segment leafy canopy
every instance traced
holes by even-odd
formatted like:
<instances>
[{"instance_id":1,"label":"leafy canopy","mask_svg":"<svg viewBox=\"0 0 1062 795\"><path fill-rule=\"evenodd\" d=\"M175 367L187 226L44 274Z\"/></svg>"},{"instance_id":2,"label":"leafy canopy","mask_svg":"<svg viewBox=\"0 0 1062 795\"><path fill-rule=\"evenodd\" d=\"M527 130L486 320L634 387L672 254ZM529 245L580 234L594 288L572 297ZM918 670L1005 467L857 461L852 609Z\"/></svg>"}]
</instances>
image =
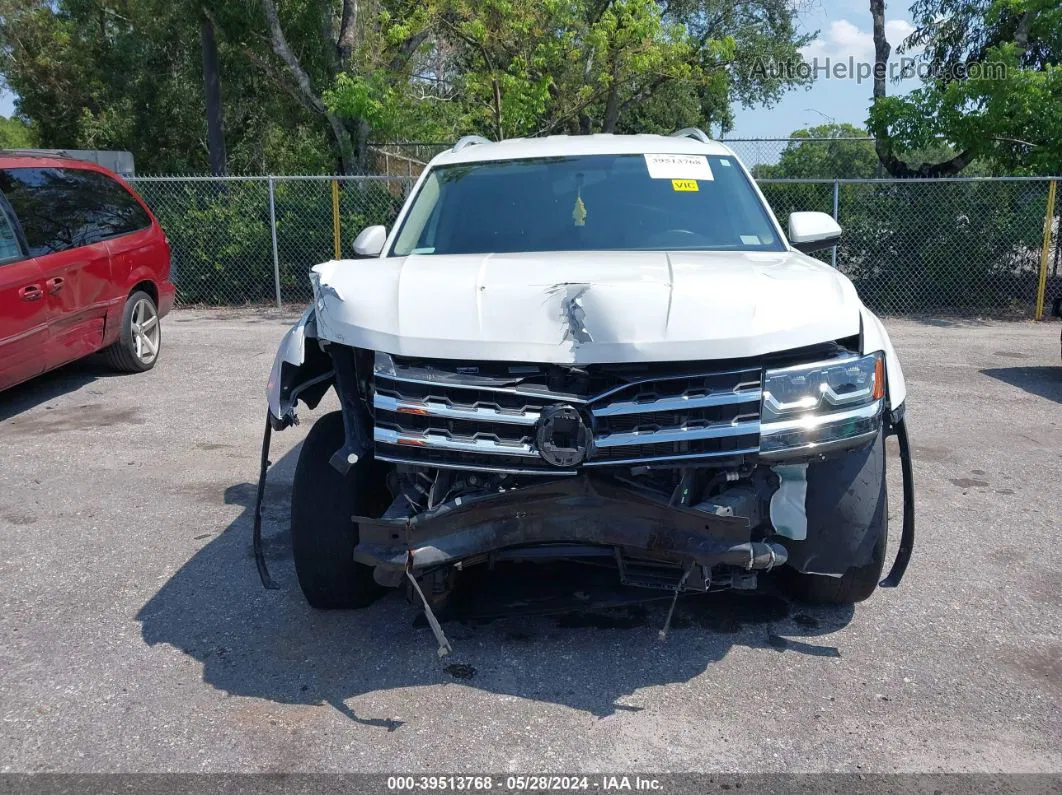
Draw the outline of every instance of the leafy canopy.
<instances>
[{"instance_id":1,"label":"leafy canopy","mask_svg":"<svg viewBox=\"0 0 1062 795\"><path fill-rule=\"evenodd\" d=\"M494 137L556 133L663 131L694 125L730 129L732 104L771 104L798 81L749 69L753 54L796 63L809 36L796 32L800 0L275 0L0 0L0 75L17 95L17 116L31 124L42 146L128 149L134 153L139 171L204 171L208 163L201 23L209 18L217 45L224 136L230 172L315 171L361 167L372 140L449 140L472 131Z\"/></svg>"},{"instance_id":2,"label":"leafy canopy","mask_svg":"<svg viewBox=\"0 0 1062 795\"><path fill-rule=\"evenodd\" d=\"M871 109L868 123L873 134L887 144L887 149L922 149L942 138L967 155L965 162L979 158L1000 173L1058 174L1062 167L1062 5L1056 0L919 0L911 7L917 28L901 49L925 48L919 60L931 73L920 88L903 97L878 96Z\"/></svg>"}]
</instances>

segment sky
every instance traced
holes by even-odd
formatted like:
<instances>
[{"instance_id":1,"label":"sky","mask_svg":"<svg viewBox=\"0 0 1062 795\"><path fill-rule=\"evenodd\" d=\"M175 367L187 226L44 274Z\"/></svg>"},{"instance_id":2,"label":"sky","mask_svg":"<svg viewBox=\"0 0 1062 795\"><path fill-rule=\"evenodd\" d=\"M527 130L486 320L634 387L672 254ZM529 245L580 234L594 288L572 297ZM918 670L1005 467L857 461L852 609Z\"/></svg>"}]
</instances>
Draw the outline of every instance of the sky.
<instances>
[{"instance_id":1,"label":"sky","mask_svg":"<svg viewBox=\"0 0 1062 795\"><path fill-rule=\"evenodd\" d=\"M853 76L838 79L819 76L808 90L798 89L788 92L778 104L771 108L736 109L734 129L725 137L770 137L785 138L796 129L831 122L846 122L861 126L865 123L872 89L869 76L861 82ZM802 50L805 58L823 67L849 63L850 57L857 63L872 64L874 56L868 0L812 0L812 5L801 17L802 30L808 32L818 30L818 37ZM886 11L886 34L894 50L913 29L905 0L888 5ZM0 86L0 115L9 116L13 113L13 96ZM915 87L919 81L913 78L889 86L889 94L901 94Z\"/></svg>"},{"instance_id":2,"label":"sky","mask_svg":"<svg viewBox=\"0 0 1062 795\"><path fill-rule=\"evenodd\" d=\"M872 84L870 76L860 82L851 75L846 79L825 79L819 76L808 90L798 89L788 92L778 104L771 108L735 109L735 128L725 137L786 137L796 129L832 122L864 126L872 92ZM802 32L819 31L817 38L801 51L806 59L825 67L828 59L832 69L836 63L848 64L850 57L857 63L873 65L874 53L868 0L813 0L813 6L800 17ZM913 30L907 2L900 0L886 5L886 36L893 48L892 62L897 60L895 49ZM889 95L904 94L918 85L916 77L888 85Z\"/></svg>"}]
</instances>

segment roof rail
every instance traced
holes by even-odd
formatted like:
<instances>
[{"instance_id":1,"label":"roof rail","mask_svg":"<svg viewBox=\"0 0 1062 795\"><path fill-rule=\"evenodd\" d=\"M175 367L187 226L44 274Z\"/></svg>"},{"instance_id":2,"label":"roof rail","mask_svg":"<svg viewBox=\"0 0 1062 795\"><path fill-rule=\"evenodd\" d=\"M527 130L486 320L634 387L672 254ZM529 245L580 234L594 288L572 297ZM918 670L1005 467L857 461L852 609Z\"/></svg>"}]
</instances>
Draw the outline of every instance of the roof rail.
<instances>
[{"instance_id":1,"label":"roof rail","mask_svg":"<svg viewBox=\"0 0 1062 795\"><path fill-rule=\"evenodd\" d=\"M451 150L455 153L470 145L487 144L491 143L491 141L483 136L475 135L468 135L459 139L455 144Z\"/></svg>"},{"instance_id":2,"label":"roof rail","mask_svg":"<svg viewBox=\"0 0 1062 795\"><path fill-rule=\"evenodd\" d=\"M693 127L684 128L671 134L671 137L686 137L694 139L703 143L708 144L712 142L709 136L701 129Z\"/></svg>"},{"instance_id":3,"label":"roof rail","mask_svg":"<svg viewBox=\"0 0 1062 795\"><path fill-rule=\"evenodd\" d=\"M48 150L25 148L18 148L4 149L0 148L0 155L7 156L27 157L50 158L75 159L64 150Z\"/></svg>"}]
</instances>

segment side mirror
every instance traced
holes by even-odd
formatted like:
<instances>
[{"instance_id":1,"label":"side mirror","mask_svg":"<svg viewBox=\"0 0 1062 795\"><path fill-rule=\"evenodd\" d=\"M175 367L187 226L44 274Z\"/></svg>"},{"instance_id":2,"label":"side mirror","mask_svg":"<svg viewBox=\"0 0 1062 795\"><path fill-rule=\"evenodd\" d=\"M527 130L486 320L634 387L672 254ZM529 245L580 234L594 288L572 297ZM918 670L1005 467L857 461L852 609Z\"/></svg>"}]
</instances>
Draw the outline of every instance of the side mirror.
<instances>
[{"instance_id":1,"label":"side mirror","mask_svg":"<svg viewBox=\"0 0 1062 795\"><path fill-rule=\"evenodd\" d=\"M831 247L839 241L842 233L841 227L829 214L822 212L793 212L789 218L789 240L793 247L802 252L806 253Z\"/></svg>"},{"instance_id":2,"label":"side mirror","mask_svg":"<svg viewBox=\"0 0 1062 795\"><path fill-rule=\"evenodd\" d=\"M374 225L366 228L360 232L353 242L353 250L355 257L362 258L378 257L382 252L387 236L386 226Z\"/></svg>"}]
</instances>

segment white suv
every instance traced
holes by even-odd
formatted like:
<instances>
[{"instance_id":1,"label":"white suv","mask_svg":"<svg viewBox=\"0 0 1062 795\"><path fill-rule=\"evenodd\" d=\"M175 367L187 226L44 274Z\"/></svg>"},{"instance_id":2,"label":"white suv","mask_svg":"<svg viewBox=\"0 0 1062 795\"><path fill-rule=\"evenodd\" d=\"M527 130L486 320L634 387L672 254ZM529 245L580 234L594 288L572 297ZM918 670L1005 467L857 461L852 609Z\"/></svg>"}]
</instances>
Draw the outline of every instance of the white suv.
<instances>
[{"instance_id":1,"label":"white suv","mask_svg":"<svg viewBox=\"0 0 1062 795\"><path fill-rule=\"evenodd\" d=\"M343 410L321 417L307 435L294 476L291 524L296 569L306 599L320 609L364 606L384 587L433 576L435 587L457 568L504 559L597 558L614 566L624 583L682 591L757 587L757 576L773 570L795 598L828 603L860 602L875 591L885 560L888 518L883 437L899 434L905 486L904 534L888 585L897 585L912 551L913 527L904 379L886 331L842 274L804 252L835 245L842 231L828 214L793 213L787 238L748 172L731 150L694 129L672 135L553 137L492 142L472 136L431 160L390 231L370 226L354 242L357 259L327 262L312 268L314 302L280 345L267 391L272 429L293 424L298 399L313 407L333 385Z\"/></svg>"}]
</instances>

